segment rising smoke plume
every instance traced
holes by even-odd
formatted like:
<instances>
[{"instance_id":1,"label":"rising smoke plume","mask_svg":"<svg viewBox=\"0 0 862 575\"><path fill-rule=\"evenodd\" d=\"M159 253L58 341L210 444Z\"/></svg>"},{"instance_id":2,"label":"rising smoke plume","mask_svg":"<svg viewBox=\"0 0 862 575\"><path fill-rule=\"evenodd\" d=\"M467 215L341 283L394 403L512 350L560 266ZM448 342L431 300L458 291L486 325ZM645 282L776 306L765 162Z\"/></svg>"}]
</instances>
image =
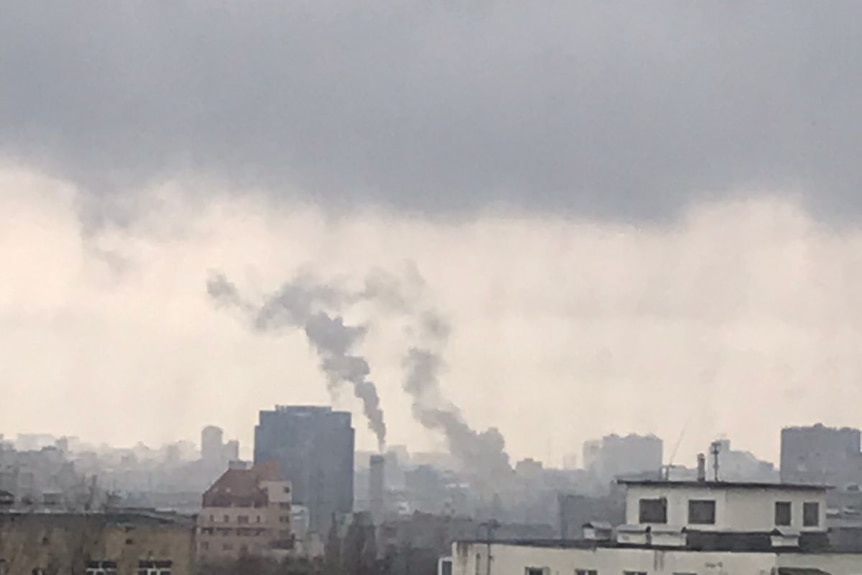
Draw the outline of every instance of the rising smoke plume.
<instances>
[{"instance_id":1,"label":"rising smoke plume","mask_svg":"<svg viewBox=\"0 0 862 575\"><path fill-rule=\"evenodd\" d=\"M258 332L264 333L287 329L302 329L320 359L320 366L327 378L329 393L334 393L345 383L350 384L356 397L361 400L369 427L376 436L379 449L384 450L386 438L386 425L376 386L368 379L370 368L367 361L352 351L366 333L367 326L346 326L342 317L330 315L326 308L338 307L346 298L340 290L316 284L307 277L301 277L287 283L257 307L243 299L235 285L219 272L211 276L206 286L209 296L220 305L238 309Z\"/></svg>"},{"instance_id":2,"label":"rising smoke plume","mask_svg":"<svg viewBox=\"0 0 862 575\"><path fill-rule=\"evenodd\" d=\"M425 428L443 435L449 451L468 475L475 481L480 490L487 494L506 487L507 481L513 472L505 446L505 439L496 427L478 432L468 424L460 408L446 398L441 386L441 379L445 364L443 354L451 332L451 326L441 314L426 304L426 283L415 266L408 266L404 282L380 270L366 278L363 296L380 301L391 310L407 316L410 321L410 334L413 342L406 352L401 365L406 373L402 388L411 398L412 416Z\"/></svg>"},{"instance_id":3,"label":"rising smoke plume","mask_svg":"<svg viewBox=\"0 0 862 575\"><path fill-rule=\"evenodd\" d=\"M442 433L446 439L450 453L459 461L463 470L475 480L479 489L487 494L498 488L504 488L512 472L509 457L505 450L505 440L497 428L490 428L479 433L468 425L460 409L445 398L441 390L440 379L444 365L442 354L450 332L450 327L440 315L434 312L426 312L421 315L416 331L417 343L408 350L403 361L403 367L406 372L403 388L411 396L413 416L425 427Z\"/></svg>"},{"instance_id":4,"label":"rising smoke plume","mask_svg":"<svg viewBox=\"0 0 862 575\"><path fill-rule=\"evenodd\" d=\"M415 267L409 267L403 281L381 270L375 270L365 278L364 288L356 293L320 284L306 276L290 281L256 308L243 299L235 286L222 274L215 274L208 282L208 293L218 303L241 310L249 318L255 331L266 332L287 328L303 329L308 340L318 353L331 393L345 382L352 384L356 396L362 400L366 417L382 448L385 440L386 429L376 387L368 378L370 371L367 360L351 352L367 331L367 326L346 326L340 316L331 316L326 310L365 301L378 304L384 309L407 317L410 321L413 340L403 359L403 367L406 373L403 388L412 399L412 415L424 428L443 434L449 450L465 472L488 489L505 481L512 473L502 434L495 427L479 432L468 425L461 410L444 396L440 382L441 373L444 366L442 355L451 330L447 321L437 312L422 306L425 284Z\"/></svg>"}]
</instances>

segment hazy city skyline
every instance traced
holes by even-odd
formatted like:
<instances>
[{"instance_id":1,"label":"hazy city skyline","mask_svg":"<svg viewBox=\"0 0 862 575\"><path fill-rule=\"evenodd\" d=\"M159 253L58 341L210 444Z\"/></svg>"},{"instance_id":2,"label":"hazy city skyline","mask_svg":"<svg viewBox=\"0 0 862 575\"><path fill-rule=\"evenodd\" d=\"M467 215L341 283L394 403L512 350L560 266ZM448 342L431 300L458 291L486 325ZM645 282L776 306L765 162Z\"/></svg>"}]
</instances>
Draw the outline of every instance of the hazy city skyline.
<instances>
[{"instance_id":1,"label":"hazy city skyline","mask_svg":"<svg viewBox=\"0 0 862 575\"><path fill-rule=\"evenodd\" d=\"M167 18L163 5L57 7L47 16L31 3L4 2L0 53L34 57L0 59L0 166L0 343L5 401L0 402L1 432L40 431L131 445L194 437L212 422L250 449L257 412L277 404L330 404L326 378L302 333L256 334L212 304L205 289L209 274L218 270L259 301L298 273L358 287L376 269L402 279L417 271L426 286L413 295L440 312L450 326L439 388L477 431L498 426L514 461L528 456L559 462L585 440L615 432L655 433L664 439L668 455L684 429L677 460L687 465L719 434L731 436L735 447L777 462L781 427L805 424L862 426L855 406L862 400L862 238L854 143L862 125L855 108L861 88L850 54L860 53L862 39L850 25L861 9L857 3L804 4L782 11L779 4L651 7L553 2L541 11L495 2L464 8L408 3L381 22L323 1L290 9L262 3L237 15L228 3L197 0ZM370 364L392 443L426 451L444 444L414 420L402 365L409 325L393 311L360 302L344 311L348 320L369 325L359 347ZM375 447L358 402L345 390L334 405L354 412L358 449ZM65 23L71 17L88 22L86 38ZM812 31L799 43L800 23Z\"/></svg>"}]
</instances>

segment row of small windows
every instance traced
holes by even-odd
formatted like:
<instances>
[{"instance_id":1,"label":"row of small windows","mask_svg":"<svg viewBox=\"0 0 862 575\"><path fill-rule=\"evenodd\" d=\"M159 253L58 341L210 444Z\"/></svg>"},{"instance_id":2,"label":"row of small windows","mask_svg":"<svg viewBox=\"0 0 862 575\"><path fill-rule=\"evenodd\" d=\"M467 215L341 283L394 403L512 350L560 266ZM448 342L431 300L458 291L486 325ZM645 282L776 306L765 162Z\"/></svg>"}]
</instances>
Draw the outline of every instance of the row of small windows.
<instances>
[{"instance_id":1,"label":"row of small windows","mask_svg":"<svg viewBox=\"0 0 862 575\"><path fill-rule=\"evenodd\" d=\"M525 567L525 575L549 575L550 569L546 567ZM598 575L598 570L594 569L575 569L574 575ZM647 571L623 570L621 575L649 575ZM694 575L696 574L690 573L674 572L674 575Z\"/></svg>"},{"instance_id":2,"label":"row of small windows","mask_svg":"<svg viewBox=\"0 0 862 575\"><path fill-rule=\"evenodd\" d=\"M227 528L205 528L199 528L199 533L203 535L212 535L229 536L235 534L241 536L260 536L266 534L267 530L265 529L239 528L235 529Z\"/></svg>"},{"instance_id":3,"label":"row of small windows","mask_svg":"<svg viewBox=\"0 0 862 575\"><path fill-rule=\"evenodd\" d=\"M168 560L155 561L151 560L143 560L138 563L137 575L171 575L172 571L172 562ZM114 561L92 561L88 562L84 575L117 575L117 563ZM38 570L34 570L34 575L39 575Z\"/></svg>"},{"instance_id":4,"label":"row of small windows","mask_svg":"<svg viewBox=\"0 0 862 575\"><path fill-rule=\"evenodd\" d=\"M819 525L820 519L820 510L818 502L804 502L802 511L803 527L815 527ZM790 502L775 502L775 516L774 518L776 526L790 526L792 522L792 506Z\"/></svg>"},{"instance_id":5,"label":"row of small windows","mask_svg":"<svg viewBox=\"0 0 862 575\"><path fill-rule=\"evenodd\" d=\"M525 575L549 575L550 569L546 567L525 567ZM598 570L594 569L575 569L574 575L598 575ZM623 570L621 575L649 575L647 571ZM673 575L696 575L695 573L683 572L674 572Z\"/></svg>"},{"instance_id":6,"label":"row of small windows","mask_svg":"<svg viewBox=\"0 0 862 575\"><path fill-rule=\"evenodd\" d=\"M667 524L667 500L663 498L659 499L641 499L639 502L639 523ZM688 523L695 525L713 525L716 521L716 508L715 501L711 500L689 500L688 505Z\"/></svg>"},{"instance_id":7,"label":"row of small windows","mask_svg":"<svg viewBox=\"0 0 862 575\"><path fill-rule=\"evenodd\" d=\"M237 523L242 524L246 524L250 523L250 516L241 515L237 517ZM222 522L225 523L230 523L230 515L224 515ZM215 523L216 521L216 515L210 515L209 518L210 522ZM262 520L262 517L258 514L255 518L255 522L259 524Z\"/></svg>"},{"instance_id":8,"label":"row of small windows","mask_svg":"<svg viewBox=\"0 0 862 575\"><path fill-rule=\"evenodd\" d=\"M663 498L657 499L639 499L639 524L667 524L667 500ZM716 505L714 500L688 500L688 523L694 525L714 525L716 521ZM820 510L818 502L804 502L802 513L804 527L817 527L820 522ZM776 526L790 526L792 522L792 502L776 502L774 521Z\"/></svg>"},{"instance_id":9,"label":"row of small windows","mask_svg":"<svg viewBox=\"0 0 862 575\"><path fill-rule=\"evenodd\" d=\"M250 516L246 515L238 515L237 518L237 523L245 524L250 522ZM280 503L279 508L283 510L291 510L291 503ZM214 523L218 521L215 514L209 514L209 521ZM230 515L225 514L227 515L223 515L222 522L227 523L231 521ZM257 523L262 522L262 517L259 515L255 515L254 518Z\"/></svg>"}]
</instances>

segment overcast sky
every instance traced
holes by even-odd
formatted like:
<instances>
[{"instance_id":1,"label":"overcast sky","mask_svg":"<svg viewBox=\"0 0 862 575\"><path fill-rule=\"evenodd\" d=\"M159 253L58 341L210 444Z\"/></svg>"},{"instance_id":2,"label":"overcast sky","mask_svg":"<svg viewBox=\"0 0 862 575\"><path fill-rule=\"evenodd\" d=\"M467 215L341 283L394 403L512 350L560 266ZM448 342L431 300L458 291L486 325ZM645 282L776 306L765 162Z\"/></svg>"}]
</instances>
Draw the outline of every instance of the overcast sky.
<instances>
[{"instance_id":1,"label":"overcast sky","mask_svg":"<svg viewBox=\"0 0 862 575\"><path fill-rule=\"evenodd\" d=\"M680 454L687 460L722 432L740 446L774 459L781 425L817 422L862 426L855 407L862 398L862 232L862 163L856 159L862 128L862 43L860 2L576 2L381 2L196 0L53 3L0 0L0 321L1 377L9 400L0 402L1 433L47 430L124 443L194 437L205 423L218 423L249 446L257 410L278 403L330 401L315 358L300 334L274 338L252 334L206 299L206 274L218 268L250 292L265 293L301 269L358 282L374 268L399 274L412 264L427 279L428 297L453 323L444 388L478 427L499 425L515 456L560 459L587 438L614 431L657 432L671 445L687 426ZM363 317L374 325L364 342L390 427L390 441L424 449L440 444L413 422L400 384L404 334L390 317ZM361 447L373 445L354 400L345 396L337 404L356 413Z\"/></svg>"}]
</instances>

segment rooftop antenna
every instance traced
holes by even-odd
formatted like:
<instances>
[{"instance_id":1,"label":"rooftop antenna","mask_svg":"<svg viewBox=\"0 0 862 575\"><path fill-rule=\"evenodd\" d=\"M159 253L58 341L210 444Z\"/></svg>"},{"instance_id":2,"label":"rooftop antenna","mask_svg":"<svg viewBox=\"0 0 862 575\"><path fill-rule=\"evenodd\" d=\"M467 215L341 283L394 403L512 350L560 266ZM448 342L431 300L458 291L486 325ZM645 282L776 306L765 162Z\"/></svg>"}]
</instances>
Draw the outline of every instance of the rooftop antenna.
<instances>
[{"instance_id":1,"label":"rooftop antenna","mask_svg":"<svg viewBox=\"0 0 862 575\"><path fill-rule=\"evenodd\" d=\"M713 463L714 481L719 482L719 455L721 444L722 443L718 440L712 442L710 449L713 459Z\"/></svg>"},{"instance_id":2,"label":"rooftop antenna","mask_svg":"<svg viewBox=\"0 0 862 575\"><path fill-rule=\"evenodd\" d=\"M682 428L675 444L667 465L664 466L664 480L668 482L671 469L675 468L674 461L680 446L691 420L691 416L689 416Z\"/></svg>"}]
</instances>

